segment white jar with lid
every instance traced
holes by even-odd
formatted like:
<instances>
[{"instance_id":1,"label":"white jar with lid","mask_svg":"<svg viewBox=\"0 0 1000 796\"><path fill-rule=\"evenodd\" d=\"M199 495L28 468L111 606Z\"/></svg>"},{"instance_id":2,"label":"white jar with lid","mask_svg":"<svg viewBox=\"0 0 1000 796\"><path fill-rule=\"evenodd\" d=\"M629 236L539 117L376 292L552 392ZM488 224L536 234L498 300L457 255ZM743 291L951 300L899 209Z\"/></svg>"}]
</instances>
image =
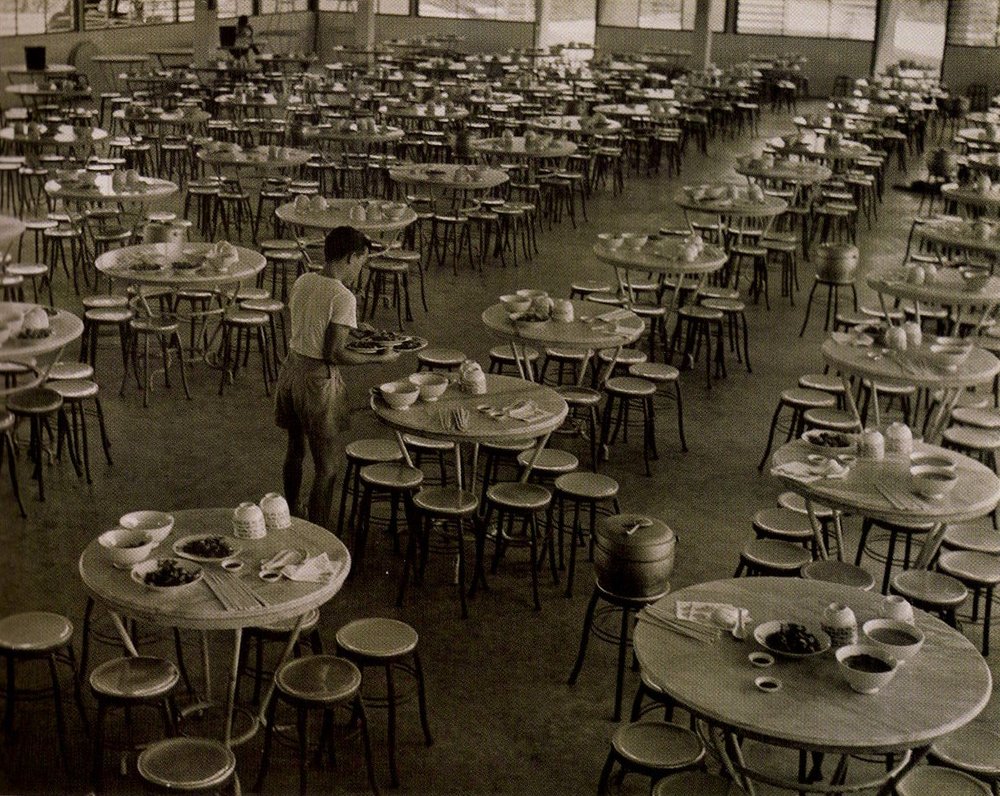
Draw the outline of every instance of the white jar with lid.
<instances>
[{"instance_id":1,"label":"white jar with lid","mask_svg":"<svg viewBox=\"0 0 1000 796\"><path fill-rule=\"evenodd\" d=\"M885 439L882 434L876 429L867 429L860 435L859 448L859 455L863 458L878 460L883 460L885 457Z\"/></svg>"},{"instance_id":2,"label":"white jar with lid","mask_svg":"<svg viewBox=\"0 0 1000 796\"><path fill-rule=\"evenodd\" d=\"M858 632L856 616L851 608L843 604L837 603L831 603L825 608L821 622L821 628L830 636L833 647L838 647L857 643L858 637Z\"/></svg>"},{"instance_id":3,"label":"white jar with lid","mask_svg":"<svg viewBox=\"0 0 1000 796\"><path fill-rule=\"evenodd\" d=\"M896 421L888 426L884 434L885 457L889 459L909 461L913 448L913 437L911 429L904 423Z\"/></svg>"}]
</instances>

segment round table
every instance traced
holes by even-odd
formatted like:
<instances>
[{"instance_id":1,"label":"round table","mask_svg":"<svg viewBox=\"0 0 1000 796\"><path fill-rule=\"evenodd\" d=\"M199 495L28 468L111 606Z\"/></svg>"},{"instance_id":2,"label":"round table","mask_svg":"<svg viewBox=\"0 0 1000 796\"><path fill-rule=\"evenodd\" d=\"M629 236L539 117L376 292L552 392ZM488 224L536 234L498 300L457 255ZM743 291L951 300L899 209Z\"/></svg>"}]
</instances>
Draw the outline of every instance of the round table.
<instances>
[{"instance_id":1,"label":"round table","mask_svg":"<svg viewBox=\"0 0 1000 796\"><path fill-rule=\"evenodd\" d=\"M501 158L514 158L532 161L542 161L552 159L561 159L573 154L577 151L577 145L570 141L562 139L554 139L543 147L536 144L528 148L526 138L522 136L516 136L512 140L506 141L499 137L477 139L471 142L471 147L475 152L488 156L492 159Z\"/></svg>"},{"instance_id":2,"label":"round table","mask_svg":"<svg viewBox=\"0 0 1000 796\"><path fill-rule=\"evenodd\" d=\"M706 198L699 200L691 198L684 189L674 195L673 201L686 212L690 212L707 214L739 220L746 219L772 219L786 211L788 207L788 201L775 196L765 195L762 201L754 201L748 194L745 188L739 188L736 198L727 197L719 198Z\"/></svg>"},{"instance_id":3,"label":"round table","mask_svg":"<svg viewBox=\"0 0 1000 796\"><path fill-rule=\"evenodd\" d=\"M111 611L113 620L130 655L137 654L121 617L140 619L162 626L202 630L234 630L234 642L226 702L224 740L227 745L240 744L251 738L263 723L274 686L272 681L251 729L239 738L232 736L236 689L236 680L243 629L297 619L281 661L288 659L298 637L302 620L307 612L322 606L337 594L346 578L351 564L349 551L336 536L324 528L294 517L288 529L271 531L261 539L229 539L240 551L234 556L244 562L243 572L234 575L209 562L201 565L217 581L211 585L204 579L173 596L149 589L133 580L129 571L118 570L108 561L96 539L88 544L79 558L79 574L88 592ZM284 549L300 550L312 557L326 552L336 572L316 583L282 579L267 583L257 577L258 565ZM230 536L233 509L213 508L174 512L175 525L170 535L154 550L157 557L173 557L171 547L175 541L191 534L212 534ZM216 593L236 581L254 595L258 605L244 608L225 607Z\"/></svg>"},{"instance_id":4,"label":"round table","mask_svg":"<svg viewBox=\"0 0 1000 796\"><path fill-rule=\"evenodd\" d=\"M164 179L140 176L138 184L119 189L113 188L111 174L97 174L95 180L95 184L84 186L70 181L50 180L45 183L44 190L52 198L69 202L88 203L116 203L139 204L150 203L170 197L177 193L179 189L177 183Z\"/></svg>"},{"instance_id":5,"label":"round table","mask_svg":"<svg viewBox=\"0 0 1000 796\"><path fill-rule=\"evenodd\" d=\"M20 145L25 148L57 148L92 147L94 143L105 139L109 136L106 130L99 128L94 128L86 130L85 134L78 135L71 125L60 125L50 136L48 125L38 124L39 136L33 136L23 132L11 126L6 127L0 130L0 140Z\"/></svg>"},{"instance_id":6,"label":"round table","mask_svg":"<svg viewBox=\"0 0 1000 796\"><path fill-rule=\"evenodd\" d=\"M851 163L860 158L870 156L871 148L867 145L859 142L849 141L842 141L838 146L832 146L829 140L818 136L816 143L808 145L796 144L787 147L783 150L789 154L801 156L809 159L829 161L834 163L834 171L841 163Z\"/></svg>"},{"instance_id":7,"label":"round table","mask_svg":"<svg viewBox=\"0 0 1000 796\"><path fill-rule=\"evenodd\" d=\"M739 174L754 179L809 186L825 181L832 176L832 170L826 166L812 161L795 161L787 159L776 159L772 165L756 164L751 161L738 162L735 171Z\"/></svg>"},{"instance_id":8,"label":"round table","mask_svg":"<svg viewBox=\"0 0 1000 796\"><path fill-rule=\"evenodd\" d=\"M930 364L925 357L930 338L917 349L909 348L905 353L869 346L861 346L848 342L838 342L831 337L824 341L821 350L825 361L835 372L839 372L847 389L847 402L860 423L860 416L853 400L853 387L849 380L852 375L870 381L872 386L872 403L875 415L875 427L881 426L876 384L881 383L903 384L934 391L941 390L942 394L934 413L925 423L924 438L932 442L939 440L962 391L970 387L991 384L1000 370L1000 361L992 353L974 345L969 356L953 371Z\"/></svg>"},{"instance_id":9,"label":"round table","mask_svg":"<svg viewBox=\"0 0 1000 796\"><path fill-rule=\"evenodd\" d=\"M5 74L22 76L27 77L63 78L77 74L78 70L75 66L63 63L47 63L43 69L29 69L26 64L22 63L3 67L1 71Z\"/></svg>"},{"instance_id":10,"label":"round table","mask_svg":"<svg viewBox=\"0 0 1000 796\"><path fill-rule=\"evenodd\" d=\"M966 162L968 167L971 171L982 172L986 173L994 179L1000 179L1000 153L996 152L979 152L966 155Z\"/></svg>"},{"instance_id":11,"label":"round table","mask_svg":"<svg viewBox=\"0 0 1000 796\"><path fill-rule=\"evenodd\" d=\"M994 151L1000 150L1000 137L994 137L992 129L988 130L982 127L971 127L958 130L957 137L968 144L975 144L980 149L984 149Z\"/></svg>"},{"instance_id":12,"label":"round table","mask_svg":"<svg viewBox=\"0 0 1000 796\"><path fill-rule=\"evenodd\" d=\"M31 83L9 84L6 88L7 93L13 94L25 100L30 99L33 103L46 102L62 103L75 99L84 99L92 97L89 89L84 89L77 85L66 87L51 88Z\"/></svg>"},{"instance_id":13,"label":"round table","mask_svg":"<svg viewBox=\"0 0 1000 796\"><path fill-rule=\"evenodd\" d=\"M567 133L575 135L599 135L619 132L622 128L621 122L611 119L606 119L603 124L595 124L591 117L587 117L587 126L581 124L582 117L578 115L558 115L556 116L543 116L529 121L529 127L539 130L556 133Z\"/></svg>"},{"instance_id":14,"label":"round table","mask_svg":"<svg viewBox=\"0 0 1000 796\"><path fill-rule=\"evenodd\" d=\"M416 163L412 164L391 165L388 169L390 179L394 182L406 185L417 185L440 194L450 194L454 196L461 196L469 192L476 192L490 190L507 182L509 178L506 172L499 169L482 167L469 167L458 164ZM456 175L461 168L471 176L466 180L456 179Z\"/></svg>"},{"instance_id":15,"label":"round table","mask_svg":"<svg viewBox=\"0 0 1000 796\"><path fill-rule=\"evenodd\" d=\"M522 323L510 320L506 307L500 303L494 304L482 312L481 319L486 327L510 337L513 351L519 371L523 377L530 377L531 371L524 353L525 344L532 343L547 347L567 348L587 351L591 354L595 351L610 349L617 351L638 339L645 329L643 320L630 311L611 308L592 302L573 300L574 320L568 323L553 320L537 323ZM598 317L603 314L622 316L604 322ZM613 359L608 367L609 374L615 365ZM583 380L585 368L581 368L579 378Z\"/></svg>"},{"instance_id":16,"label":"round table","mask_svg":"<svg viewBox=\"0 0 1000 796\"><path fill-rule=\"evenodd\" d=\"M673 106L658 113L654 113L651 107L647 103L625 104L608 104L596 105L593 109L593 113L602 113L607 116L627 118L637 117L642 118L651 118L672 116L678 113L676 101L672 101Z\"/></svg>"},{"instance_id":17,"label":"round table","mask_svg":"<svg viewBox=\"0 0 1000 796\"><path fill-rule=\"evenodd\" d=\"M465 119L469 116L469 110L463 107L448 108L444 105L433 105L420 104L408 106L389 106L382 112L388 117L409 120L425 121L437 123L448 123Z\"/></svg>"},{"instance_id":18,"label":"round table","mask_svg":"<svg viewBox=\"0 0 1000 796\"><path fill-rule=\"evenodd\" d=\"M331 230L340 226L350 226L384 242L394 240L400 232L416 220L416 213L407 205L402 216L393 220L383 217L376 219L357 220L350 217L351 209L361 206L380 206L387 203L376 199L331 199L326 199L327 209L323 211L297 210L293 201L279 206L275 212L280 221L296 226L310 229ZM399 203L389 203L395 205Z\"/></svg>"},{"instance_id":19,"label":"round table","mask_svg":"<svg viewBox=\"0 0 1000 796\"><path fill-rule=\"evenodd\" d=\"M12 336L0 345L0 361L14 361L29 364L35 374L33 378L21 382L12 388L0 388L0 397L32 388L43 384L53 363L59 360L68 344L80 338L83 332L83 322L79 317L68 311L61 309L45 308L49 315L49 333L43 337L32 337ZM23 314L41 305L19 302L0 302L0 309L17 311ZM47 365L37 366L32 363L37 357L54 354Z\"/></svg>"},{"instance_id":20,"label":"round table","mask_svg":"<svg viewBox=\"0 0 1000 796\"><path fill-rule=\"evenodd\" d=\"M916 226L914 234L925 240L947 248L986 253L992 257L1000 257L1000 237L995 233L981 237L975 230L971 221L957 220L953 218L943 217L926 222Z\"/></svg>"},{"instance_id":21,"label":"round table","mask_svg":"<svg viewBox=\"0 0 1000 796\"><path fill-rule=\"evenodd\" d=\"M937 273L933 283L914 284L906 280L906 271L899 269L886 269L869 273L866 278L867 284L879 294L885 311L883 296L890 296L897 299L913 301L919 316L921 302L932 305L952 308L960 313L954 322L957 327L962 321L961 311L974 310L981 316L977 326L981 326L991 315L994 309L1000 305L1000 277L990 276L984 286L976 291L965 288L965 282L960 270L952 268L940 268Z\"/></svg>"},{"instance_id":22,"label":"round table","mask_svg":"<svg viewBox=\"0 0 1000 796\"><path fill-rule=\"evenodd\" d=\"M800 660L780 659L766 671L752 667L746 656L758 646L751 637L741 642L727 634L710 644L683 635L656 621L656 614L674 617L678 601L719 602L747 608L756 623L778 618L817 624L826 605L835 602L851 606L860 622L877 616L883 596L836 584L793 578L756 577L700 583L669 594L654 605L652 614L642 613L635 632L634 649L644 675L675 702L711 724L713 743L727 765L752 781L770 783L793 792L803 787L771 771L756 771L748 767L740 754L738 737L798 750L849 755L914 752L870 785L887 794L894 782L924 755L933 741L973 720L987 704L993 687L989 667L971 642L936 618L917 610L915 619L926 638L923 648L875 695L860 695L849 689L831 652ZM754 688L754 678L764 672L783 681L782 689L768 694Z\"/></svg>"},{"instance_id":23,"label":"round table","mask_svg":"<svg viewBox=\"0 0 1000 796\"><path fill-rule=\"evenodd\" d=\"M335 124L322 124L308 128L303 132L312 139L362 147L367 147L392 143L402 140L405 134L402 128L389 125L377 125L375 130L341 129L339 125Z\"/></svg>"},{"instance_id":24,"label":"round table","mask_svg":"<svg viewBox=\"0 0 1000 796\"><path fill-rule=\"evenodd\" d=\"M201 148L197 153L198 159L217 170L225 169L248 170L259 172L279 171L298 168L308 162L313 153L307 150L287 147L277 147L277 157L270 157L268 145L262 145L249 150L213 152Z\"/></svg>"},{"instance_id":25,"label":"round table","mask_svg":"<svg viewBox=\"0 0 1000 796\"><path fill-rule=\"evenodd\" d=\"M126 114L125 109L121 109L113 111L113 118L128 123L184 128L200 127L206 124L212 117L210 113L199 109L189 112L174 111L170 112L165 111L135 116Z\"/></svg>"},{"instance_id":26,"label":"round table","mask_svg":"<svg viewBox=\"0 0 1000 796\"><path fill-rule=\"evenodd\" d=\"M956 183L949 183L941 187L941 194L946 203L953 202L961 206L971 208L977 211L985 211L991 215L996 215L1000 208L1000 186L983 191L974 186L960 185Z\"/></svg>"}]
</instances>

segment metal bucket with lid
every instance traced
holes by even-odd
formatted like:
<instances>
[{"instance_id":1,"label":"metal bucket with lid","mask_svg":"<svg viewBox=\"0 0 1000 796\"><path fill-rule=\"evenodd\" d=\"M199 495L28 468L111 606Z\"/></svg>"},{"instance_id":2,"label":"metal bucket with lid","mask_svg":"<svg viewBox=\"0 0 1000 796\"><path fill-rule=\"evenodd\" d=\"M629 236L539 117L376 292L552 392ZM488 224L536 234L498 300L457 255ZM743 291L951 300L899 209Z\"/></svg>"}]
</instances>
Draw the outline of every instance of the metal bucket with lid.
<instances>
[{"instance_id":1,"label":"metal bucket with lid","mask_svg":"<svg viewBox=\"0 0 1000 796\"><path fill-rule=\"evenodd\" d=\"M620 514L600 518L595 531L595 544L594 565L597 582L601 588L613 594L626 597L645 597L658 595L668 588L668 580L673 570L675 557L676 537L671 528L660 520L640 514Z\"/></svg>"}]
</instances>

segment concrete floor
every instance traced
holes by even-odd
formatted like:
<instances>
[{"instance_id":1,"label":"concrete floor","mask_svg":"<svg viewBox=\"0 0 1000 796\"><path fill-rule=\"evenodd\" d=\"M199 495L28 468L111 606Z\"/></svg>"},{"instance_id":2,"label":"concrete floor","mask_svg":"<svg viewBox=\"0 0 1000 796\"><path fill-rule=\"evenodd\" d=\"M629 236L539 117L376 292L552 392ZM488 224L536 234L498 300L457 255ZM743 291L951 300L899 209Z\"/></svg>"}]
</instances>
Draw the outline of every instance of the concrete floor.
<instances>
[{"instance_id":1,"label":"concrete floor","mask_svg":"<svg viewBox=\"0 0 1000 796\"><path fill-rule=\"evenodd\" d=\"M590 585L590 564L583 563L572 600L543 579L541 612L532 611L526 566L514 555L470 605L470 619L461 621L446 559L432 559L423 588L411 589L404 609L394 607L394 590L402 564L384 537L370 543L368 567L322 610L321 633L331 649L335 630L350 619L373 614L401 618L417 628L427 679L434 746L423 747L414 706L402 709L400 723L401 793L593 793L614 725L611 720L614 674L614 648L594 641L578 684L570 689L565 681L573 662ZM88 488L64 461L46 469L47 502L38 503L23 457L20 470L30 519L17 518L6 476L0 479L6 575L0 582L2 613L39 608L63 612L80 627L86 596L75 570L81 548L129 509L230 506L280 488L284 442L255 369L248 369L222 399L216 395L218 373L194 365L192 402L158 384L148 410L134 389L123 399L116 395L121 373L113 340L99 352L98 378L102 385L116 464L109 468L95 455L95 484ZM658 420L660 456L651 479L643 474L640 448L616 446L606 471L620 482L622 509L652 513L668 522L680 537L673 587L732 575L754 510L774 504L778 484L755 470L777 395L805 372L820 370L821 315L815 316L804 338L797 337L813 267L806 263L794 309L772 284L771 310L750 306L752 375L729 356L729 376L707 392L701 367L682 376L690 452L681 454L672 417L664 413ZM479 312L500 294L521 287L540 287L565 296L571 278L610 276L589 250L598 231L654 228L683 221L670 198L680 184L731 176L734 157L755 147L746 134L741 139L712 141L707 158L689 149L681 178L629 176L623 196L603 192L589 205L590 221L574 230L567 222L540 237L541 253L528 266L475 272L432 269L429 279L430 314L420 313L410 328L437 344L457 346L484 364L495 339L480 325ZM87 792L88 745L74 717L72 775L60 773L50 711L37 704L21 711L15 743L0 745L0 792ZM900 261L917 199L889 188L876 226L862 230L862 270ZM405 358L391 365L352 368L348 377L356 411L351 437L385 435L364 408L368 386L409 372L414 363ZM339 771L311 771L312 792L365 792L365 781L356 744L339 754ZM280 748L267 783L270 793L295 790L294 757ZM383 714L372 712L379 783L388 788ZM239 770L245 786L252 784L261 751L258 742L238 750ZM110 753L105 763L110 791L139 791L136 776L118 777ZM759 138L792 129L789 116L765 115ZM60 279L57 303L78 311L79 301ZM908 176L893 168L887 186L921 175L915 158ZM197 672L197 636L186 637L188 664ZM641 778L628 778L624 792L641 793L646 786ZM848 549L853 552L859 523L848 521ZM112 647L96 645L95 662L117 654ZM228 638L214 641L219 663L225 660ZM630 700L639 679L629 672L625 699ZM978 644L979 628L967 627L967 635ZM862 303L873 303L873 295L862 289ZM168 655L167 644L148 648ZM793 763L774 756L774 766Z\"/></svg>"}]
</instances>

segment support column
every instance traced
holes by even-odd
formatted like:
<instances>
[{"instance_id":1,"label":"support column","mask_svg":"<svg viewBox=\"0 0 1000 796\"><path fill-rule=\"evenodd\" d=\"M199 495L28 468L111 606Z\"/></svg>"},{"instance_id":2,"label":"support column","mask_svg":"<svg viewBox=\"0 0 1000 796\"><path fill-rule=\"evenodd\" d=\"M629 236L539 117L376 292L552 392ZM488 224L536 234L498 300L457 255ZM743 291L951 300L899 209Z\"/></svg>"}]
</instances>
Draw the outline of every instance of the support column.
<instances>
[{"instance_id":1,"label":"support column","mask_svg":"<svg viewBox=\"0 0 1000 796\"><path fill-rule=\"evenodd\" d=\"M216 60L217 51L219 43L218 35L217 5L216 0L195 0L194 9L193 64L200 66L204 66Z\"/></svg>"},{"instance_id":2,"label":"support column","mask_svg":"<svg viewBox=\"0 0 1000 796\"><path fill-rule=\"evenodd\" d=\"M365 61L372 62L375 43L375 0L358 0L357 9L354 15L354 46L366 52Z\"/></svg>"},{"instance_id":3,"label":"support column","mask_svg":"<svg viewBox=\"0 0 1000 796\"><path fill-rule=\"evenodd\" d=\"M712 37L711 22L713 6L720 4L724 5L726 0L697 0L692 41L692 50L691 65L694 70L704 70L712 61Z\"/></svg>"}]
</instances>

